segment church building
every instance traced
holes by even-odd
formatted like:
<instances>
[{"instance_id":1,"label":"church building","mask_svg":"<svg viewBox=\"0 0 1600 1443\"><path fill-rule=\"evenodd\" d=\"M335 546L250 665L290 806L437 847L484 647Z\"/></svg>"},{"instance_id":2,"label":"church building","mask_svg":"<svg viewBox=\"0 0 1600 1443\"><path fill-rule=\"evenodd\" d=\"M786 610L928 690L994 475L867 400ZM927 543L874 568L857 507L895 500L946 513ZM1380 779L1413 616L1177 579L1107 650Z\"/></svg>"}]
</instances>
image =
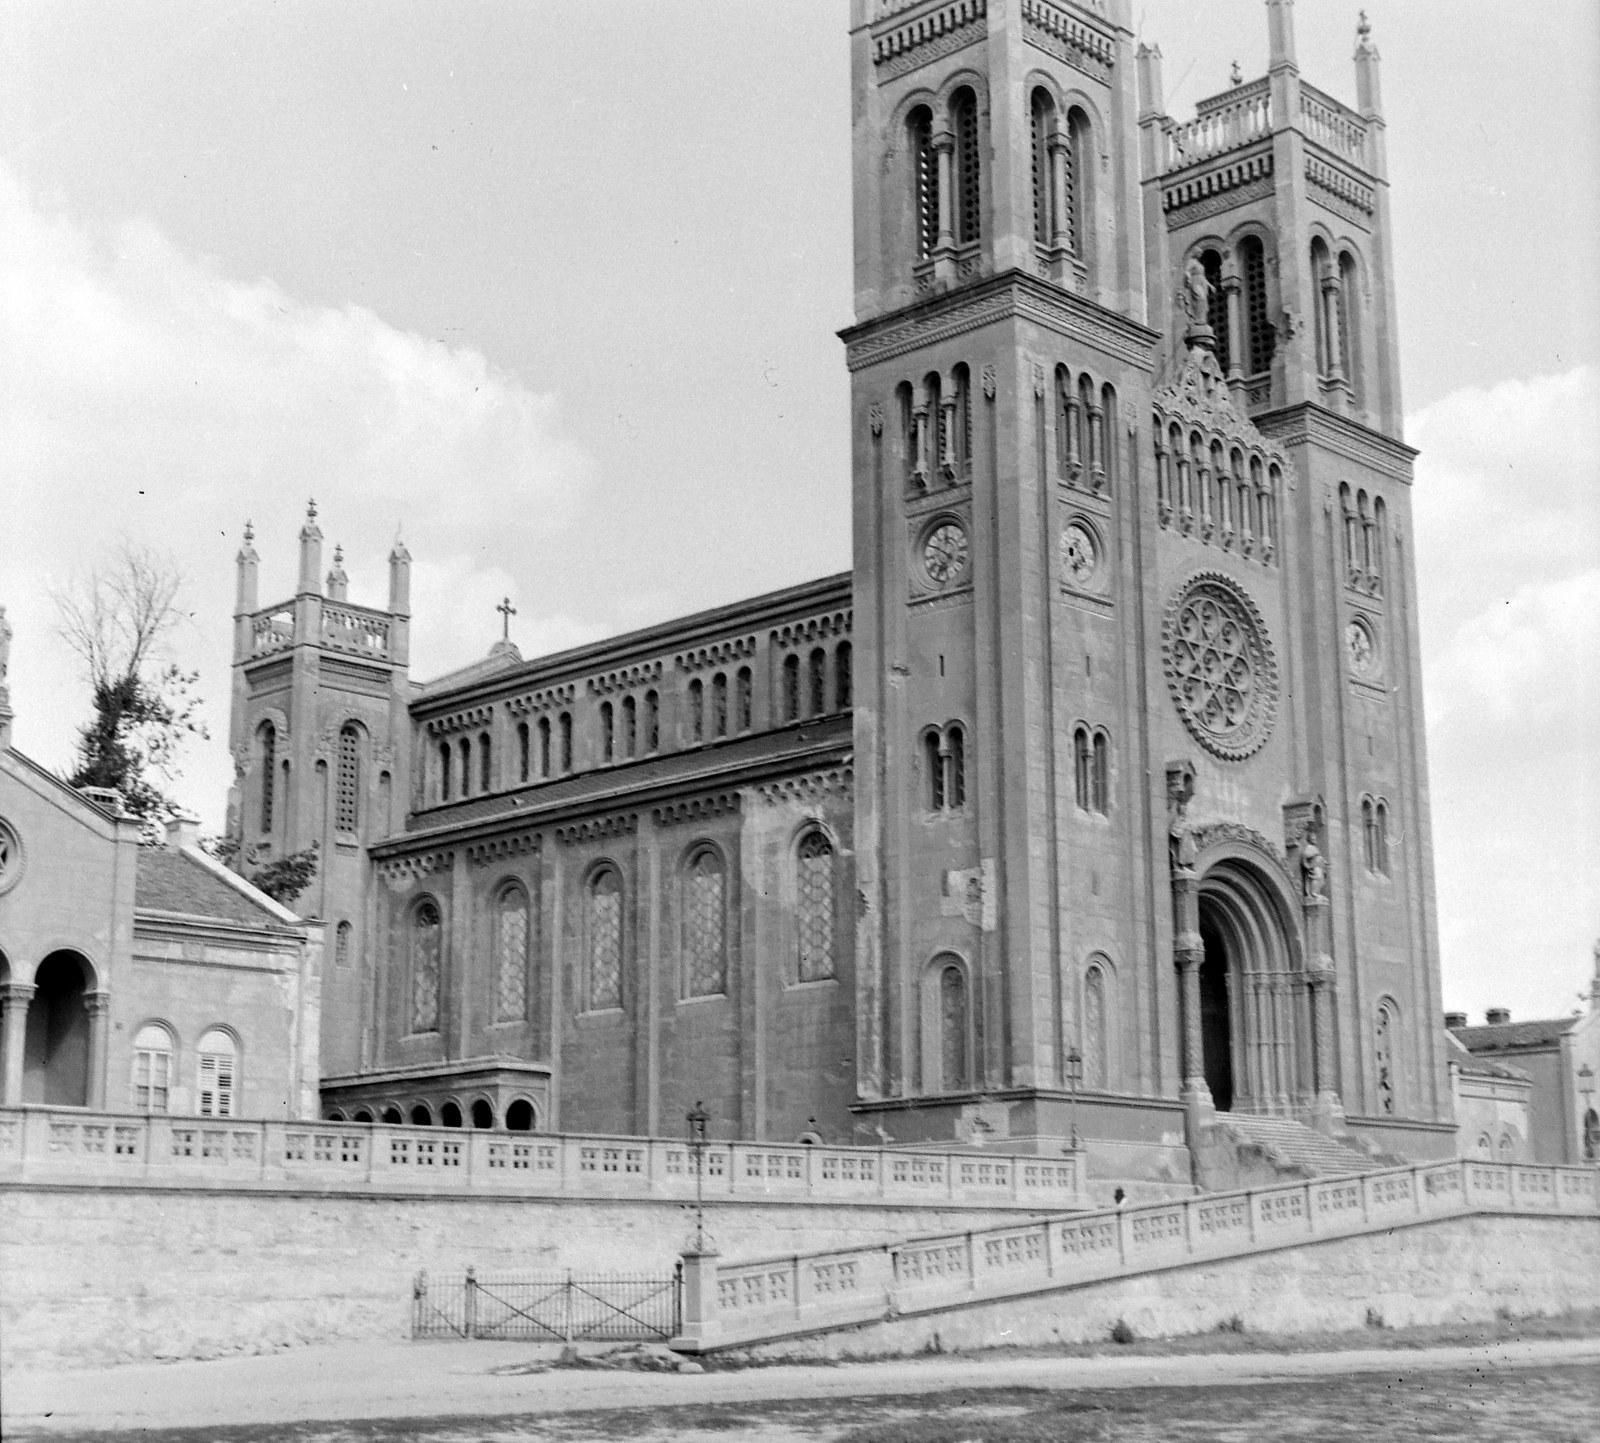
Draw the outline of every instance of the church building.
<instances>
[{"instance_id":1,"label":"church building","mask_svg":"<svg viewBox=\"0 0 1600 1443\"><path fill-rule=\"evenodd\" d=\"M536 660L502 639L484 660L424 683L408 672L409 555L396 544L386 606L352 603L337 550L327 577L314 507L300 534L297 594L262 606L252 541L240 551L231 736L237 772L229 830L255 863L317 845L320 874L297 906L326 923L321 1046L324 1112L349 1119L630 1134L677 1133L698 1101L720 1137L950 1143L1057 1153L1076 1134L1098 1175L1189 1178L1187 1149L1223 1116L1283 1118L1415 1157L1454 1152L1440 991L1410 507L1413 453L1403 442L1378 52L1362 19L1352 107L1301 78L1290 0L1267 0L1268 73L1231 82L1182 123L1163 113L1160 50L1134 43L1131 0L851 0L856 321L841 333L852 398L854 562L851 571Z\"/></svg>"}]
</instances>

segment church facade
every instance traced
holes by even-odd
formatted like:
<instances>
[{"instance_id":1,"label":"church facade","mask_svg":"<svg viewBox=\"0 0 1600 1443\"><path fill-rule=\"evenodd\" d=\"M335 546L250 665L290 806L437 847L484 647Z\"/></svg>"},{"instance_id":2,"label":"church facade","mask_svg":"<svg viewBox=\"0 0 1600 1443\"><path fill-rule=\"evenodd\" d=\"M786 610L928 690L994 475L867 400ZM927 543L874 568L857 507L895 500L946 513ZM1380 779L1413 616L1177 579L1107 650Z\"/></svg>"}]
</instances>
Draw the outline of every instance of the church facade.
<instances>
[{"instance_id":1,"label":"church facade","mask_svg":"<svg viewBox=\"0 0 1600 1443\"><path fill-rule=\"evenodd\" d=\"M842 333L852 390L854 559L851 572L535 661L503 640L484 661L423 685L408 676L409 555L396 545L387 607L351 604L338 559L326 579L314 512L301 532L298 594L262 608L251 542L240 553L231 741L238 771L229 829L255 861L317 845L320 875L299 904L329 928L323 987L323 1106L341 1117L624 1133L674 1132L702 1100L720 1136L950 1142L1050 1150L1080 1132L1104 1175L1176 1174L1197 1128L1230 1111L1290 1117L1420 1156L1454 1149L1441 1013L1410 520L1411 450L1402 442L1378 55L1362 24L1351 108L1301 79L1290 0L1268 0L1269 73L1233 83L1182 124L1161 113L1160 51L1134 46L1128 0L852 0L856 322Z\"/></svg>"}]
</instances>

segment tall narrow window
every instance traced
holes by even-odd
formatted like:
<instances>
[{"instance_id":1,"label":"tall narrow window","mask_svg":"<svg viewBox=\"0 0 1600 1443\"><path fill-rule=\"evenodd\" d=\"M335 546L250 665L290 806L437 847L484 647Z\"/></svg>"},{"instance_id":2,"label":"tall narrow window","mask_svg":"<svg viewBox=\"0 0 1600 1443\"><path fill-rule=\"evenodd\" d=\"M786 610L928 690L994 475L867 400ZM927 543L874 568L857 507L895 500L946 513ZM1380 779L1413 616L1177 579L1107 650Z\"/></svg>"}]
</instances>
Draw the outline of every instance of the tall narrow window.
<instances>
[{"instance_id":1,"label":"tall narrow window","mask_svg":"<svg viewBox=\"0 0 1600 1443\"><path fill-rule=\"evenodd\" d=\"M589 882L587 915L588 985L588 1006L595 1010L621 1007L622 1001L622 893L620 876L614 869L607 867L597 872Z\"/></svg>"},{"instance_id":2,"label":"tall narrow window","mask_svg":"<svg viewBox=\"0 0 1600 1443\"><path fill-rule=\"evenodd\" d=\"M800 659L798 654L791 653L784 658L782 670L783 717L785 721L794 721L800 718Z\"/></svg>"},{"instance_id":3,"label":"tall narrow window","mask_svg":"<svg viewBox=\"0 0 1600 1443\"><path fill-rule=\"evenodd\" d=\"M948 728L946 740L948 767L947 797L949 807L953 810L963 808L965 800L965 758L964 729L957 724Z\"/></svg>"},{"instance_id":4,"label":"tall narrow window","mask_svg":"<svg viewBox=\"0 0 1600 1443\"><path fill-rule=\"evenodd\" d=\"M969 1086L968 1036L969 1032L967 988L964 969L952 960L941 968L939 975L939 1011L941 1087L945 1092L965 1091Z\"/></svg>"},{"instance_id":5,"label":"tall narrow window","mask_svg":"<svg viewBox=\"0 0 1600 1443\"><path fill-rule=\"evenodd\" d=\"M1247 236L1239 244L1245 307L1249 374L1256 375L1269 371L1274 353L1275 329L1269 321L1265 256L1262 241L1254 236Z\"/></svg>"},{"instance_id":6,"label":"tall narrow window","mask_svg":"<svg viewBox=\"0 0 1600 1443\"><path fill-rule=\"evenodd\" d=\"M459 750L461 793L464 798L471 793L473 776L471 762L472 752L470 739L463 737L459 743Z\"/></svg>"},{"instance_id":7,"label":"tall narrow window","mask_svg":"<svg viewBox=\"0 0 1600 1443\"><path fill-rule=\"evenodd\" d=\"M659 696L655 690L648 690L645 696L645 707L644 744L647 752L654 753L659 749Z\"/></svg>"},{"instance_id":8,"label":"tall narrow window","mask_svg":"<svg viewBox=\"0 0 1600 1443\"><path fill-rule=\"evenodd\" d=\"M541 716L537 723L539 754L539 773L541 777L548 777L551 773L551 726L549 716Z\"/></svg>"},{"instance_id":9,"label":"tall narrow window","mask_svg":"<svg viewBox=\"0 0 1600 1443\"><path fill-rule=\"evenodd\" d=\"M1363 858L1366 870L1370 873L1377 872L1377 838L1376 811L1373 801L1370 797L1363 797L1361 804L1363 839Z\"/></svg>"},{"instance_id":10,"label":"tall narrow window","mask_svg":"<svg viewBox=\"0 0 1600 1443\"><path fill-rule=\"evenodd\" d=\"M1102 815L1108 813L1109 789L1109 740L1105 732L1096 732L1093 741L1091 788L1091 810Z\"/></svg>"},{"instance_id":11,"label":"tall narrow window","mask_svg":"<svg viewBox=\"0 0 1600 1443\"><path fill-rule=\"evenodd\" d=\"M173 1054L173 1040L171 1034L159 1024L151 1023L142 1027L134 1037L131 1094L132 1109L137 1112L166 1113L169 1109Z\"/></svg>"},{"instance_id":12,"label":"tall narrow window","mask_svg":"<svg viewBox=\"0 0 1600 1443\"><path fill-rule=\"evenodd\" d=\"M497 896L495 911L495 1021L520 1021L526 1017L529 926L529 906L527 894L518 885L504 887Z\"/></svg>"},{"instance_id":13,"label":"tall narrow window","mask_svg":"<svg viewBox=\"0 0 1600 1443\"><path fill-rule=\"evenodd\" d=\"M925 106L913 110L908 120L908 145L911 158L913 189L912 201L915 219L917 255L920 260L930 257L938 241L939 210L938 187L938 160L932 144L932 114Z\"/></svg>"},{"instance_id":14,"label":"tall narrow window","mask_svg":"<svg viewBox=\"0 0 1600 1443\"><path fill-rule=\"evenodd\" d=\"M440 769L440 801L450 801L452 793L452 770L453 750L449 741L441 742L439 749Z\"/></svg>"},{"instance_id":15,"label":"tall narrow window","mask_svg":"<svg viewBox=\"0 0 1600 1443\"><path fill-rule=\"evenodd\" d=\"M1360 297L1356 262L1351 252L1342 251L1338 260L1338 270L1341 283L1338 294L1341 363L1343 371L1351 386L1353 398L1359 406L1363 401L1362 386L1359 320L1360 314Z\"/></svg>"},{"instance_id":16,"label":"tall narrow window","mask_svg":"<svg viewBox=\"0 0 1600 1443\"><path fill-rule=\"evenodd\" d=\"M929 787L929 808L936 812L944 810L946 803L945 770L940 732L931 731L924 736L925 763Z\"/></svg>"},{"instance_id":17,"label":"tall narrow window","mask_svg":"<svg viewBox=\"0 0 1600 1443\"><path fill-rule=\"evenodd\" d=\"M836 710L847 711L853 706L853 649L850 641L843 641L837 646L835 654L835 682Z\"/></svg>"},{"instance_id":18,"label":"tall narrow window","mask_svg":"<svg viewBox=\"0 0 1600 1443\"><path fill-rule=\"evenodd\" d=\"M270 837L273 827L275 774L276 770L276 729L269 721L259 728L261 777L260 788L260 830L263 835Z\"/></svg>"},{"instance_id":19,"label":"tall narrow window","mask_svg":"<svg viewBox=\"0 0 1600 1443\"><path fill-rule=\"evenodd\" d=\"M351 959L352 924L347 920L341 920L336 927L335 940L335 966L340 968L349 967Z\"/></svg>"},{"instance_id":20,"label":"tall narrow window","mask_svg":"<svg viewBox=\"0 0 1600 1443\"><path fill-rule=\"evenodd\" d=\"M1068 115L1065 210L1071 253L1080 261L1088 261L1089 193L1091 188L1092 166L1091 132L1087 116L1081 109L1073 108Z\"/></svg>"},{"instance_id":21,"label":"tall narrow window","mask_svg":"<svg viewBox=\"0 0 1600 1443\"><path fill-rule=\"evenodd\" d=\"M697 678L689 683L688 692L691 738L694 743L699 743L704 739L703 683Z\"/></svg>"},{"instance_id":22,"label":"tall narrow window","mask_svg":"<svg viewBox=\"0 0 1600 1443\"><path fill-rule=\"evenodd\" d=\"M712 730L715 737L725 737L728 732L728 687L726 674L718 672L714 675L712 685Z\"/></svg>"},{"instance_id":23,"label":"tall narrow window","mask_svg":"<svg viewBox=\"0 0 1600 1443\"><path fill-rule=\"evenodd\" d=\"M1386 1001L1379 1003L1376 1016L1374 1050L1377 1091L1380 1115L1394 1115L1397 1110L1397 1078L1395 1056L1397 1038L1396 1018L1391 1004Z\"/></svg>"},{"instance_id":24,"label":"tall narrow window","mask_svg":"<svg viewBox=\"0 0 1600 1443\"><path fill-rule=\"evenodd\" d=\"M519 759L519 778L522 783L527 783L530 778L530 733L527 723L519 723L517 728Z\"/></svg>"},{"instance_id":25,"label":"tall narrow window","mask_svg":"<svg viewBox=\"0 0 1600 1443\"><path fill-rule=\"evenodd\" d=\"M438 1030L442 939L441 916L438 907L431 901L423 901L413 913L411 929L411 1029L415 1034Z\"/></svg>"},{"instance_id":26,"label":"tall narrow window","mask_svg":"<svg viewBox=\"0 0 1600 1443\"><path fill-rule=\"evenodd\" d=\"M614 760L614 715L612 703L608 701L600 703L600 717L602 758L608 764Z\"/></svg>"},{"instance_id":27,"label":"tall narrow window","mask_svg":"<svg viewBox=\"0 0 1600 1443\"><path fill-rule=\"evenodd\" d=\"M1330 273L1326 244L1318 237L1313 241L1310 252L1310 270L1313 289L1315 350L1318 374L1325 377L1331 373L1334 357L1330 344L1327 322L1327 308L1323 283Z\"/></svg>"},{"instance_id":28,"label":"tall narrow window","mask_svg":"<svg viewBox=\"0 0 1600 1443\"><path fill-rule=\"evenodd\" d=\"M1375 870L1386 877L1390 872L1389 849L1389 817L1387 803L1379 799L1375 808Z\"/></svg>"},{"instance_id":29,"label":"tall narrow window","mask_svg":"<svg viewBox=\"0 0 1600 1443\"><path fill-rule=\"evenodd\" d=\"M1089 1089L1102 1090L1107 1086L1106 1017L1106 985L1105 974L1099 965L1088 968L1084 983L1082 1032L1083 1084Z\"/></svg>"},{"instance_id":30,"label":"tall narrow window","mask_svg":"<svg viewBox=\"0 0 1600 1443\"><path fill-rule=\"evenodd\" d=\"M1091 779L1092 759L1090 738L1087 728L1081 726L1075 729L1073 743L1075 795L1075 803L1080 810L1087 811L1091 810Z\"/></svg>"},{"instance_id":31,"label":"tall narrow window","mask_svg":"<svg viewBox=\"0 0 1600 1443\"><path fill-rule=\"evenodd\" d=\"M1209 291L1206 322L1213 332L1216 358L1225 375L1230 368L1229 338L1227 320L1227 302L1222 283L1222 262L1220 254L1215 249L1207 249L1200 257L1205 277L1210 287Z\"/></svg>"},{"instance_id":32,"label":"tall narrow window","mask_svg":"<svg viewBox=\"0 0 1600 1443\"><path fill-rule=\"evenodd\" d=\"M683 878L683 929L684 995L691 997L719 995L726 991L725 906L725 872L721 856L712 847L701 847L690 860Z\"/></svg>"},{"instance_id":33,"label":"tall narrow window","mask_svg":"<svg viewBox=\"0 0 1600 1443\"><path fill-rule=\"evenodd\" d=\"M1031 98L1031 174L1033 209L1034 238L1037 245L1048 246L1052 241L1051 209L1051 161L1048 148L1050 132L1053 122L1053 103L1047 91L1036 87Z\"/></svg>"},{"instance_id":34,"label":"tall narrow window","mask_svg":"<svg viewBox=\"0 0 1600 1443\"><path fill-rule=\"evenodd\" d=\"M808 715L815 716L824 714L827 710L826 666L827 660L825 651L821 648L816 648L811 651L809 658L809 682Z\"/></svg>"},{"instance_id":35,"label":"tall narrow window","mask_svg":"<svg viewBox=\"0 0 1600 1443\"><path fill-rule=\"evenodd\" d=\"M637 706L635 698L631 695L624 698L622 702L622 751L624 756L631 759L635 755L636 749L637 721Z\"/></svg>"},{"instance_id":36,"label":"tall narrow window","mask_svg":"<svg viewBox=\"0 0 1600 1443\"><path fill-rule=\"evenodd\" d=\"M231 1034L221 1029L212 1029L202 1036L197 1048L197 1112L203 1116L230 1117L236 1115L236 1099L238 1083L236 1045Z\"/></svg>"},{"instance_id":37,"label":"tall narrow window","mask_svg":"<svg viewBox=\"0 0 1600 1443\"><path fill-rule=\"evenodd\" d=\"M963 363L959 363L951 369L955 393L955 405L951 414L954 433L950 438L950 449L957 477L971 477L971 398L970 369Z\"/></svg>"},{"instance_id":38,"label":"tall narrow window","mask_svg":"<svg viewBox=\"0 0 1600 1443\"><path fill-rule=\"evenodd\" d=\"M492 749L490 735L486 732L480 735L478 748L480 775L480 791L484 793L491 792L493 785L492 762Z\"/></svg>"},{"instance_id":39,"label":"tall narrow window","mask_svg":"<svg viewBox=\"0 0 1600 1443\"><path fill-rule=\"evenodd\" d=\"M975 94L971 89L963 88L952 99L952 127L955 133L958 216L957 221L957 243L963 245L975 243L981 238L981 189L978 106Z\"/></svg>"},{"instance_id":40,"label":"tall narrow window","mask_svg":"<svg viewBox=\"0 0 1600 1443\"><path fill-rule=\"evenodd\" d=\"M570 713L562 712L559 718L560 767L563 773L569 773L573 767L573 747L572 718Z\"/></svg>"},{"instance_id":41,"label":"tall narrow window","mask_svg":"<svg viewBox=\"0 0 1600 1443\"><path fill-rule=\"evenodd\" d=\"M803 836L797 850L798 979L801 983L834 978L835 896L834 849L825 834L814 828Z\"/></svg>"},{"instance_id":42,"label":"tall narrow window","mask_svg":"<svg viewBox=\"0 0 1600 1443\"><path fill-rule=\"evenodd\" d=\"M752 729L753 685L752 673L750 667L743 667L738 670L736 681L736 699L735 722L736 728L740 733Z\"/></svg>"},{"instance_id":43,"label":"tall narrow window","mask_svg":"<svg viewBox=\"0 0 1600 1443\"><path fill-rule=\"evenodd\" d=\"M354 725L348 723L341 728L338 738L335 785L335 826L339 832L354 833L358 830L360 769L359 760L359 729Z\"/></svg>"}]
</instances>

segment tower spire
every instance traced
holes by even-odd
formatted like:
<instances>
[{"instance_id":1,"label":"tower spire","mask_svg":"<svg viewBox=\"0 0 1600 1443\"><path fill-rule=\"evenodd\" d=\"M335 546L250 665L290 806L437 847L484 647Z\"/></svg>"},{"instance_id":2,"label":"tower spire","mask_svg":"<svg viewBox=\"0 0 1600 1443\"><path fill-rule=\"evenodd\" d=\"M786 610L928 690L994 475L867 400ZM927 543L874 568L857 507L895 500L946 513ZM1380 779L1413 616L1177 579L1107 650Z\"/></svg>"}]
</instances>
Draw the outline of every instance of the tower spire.
<instances>
[{"instance_id":1,"label":"tower spire","mask_svg":"<svg viewBox=\"0 0 1600 1443\"><path fill-rule=\"evenodd\" d=\"M314 498L308 501L306 520L299 533L300 551L300 562L298 592L303 593L320 593L321 551L322 533L316 522L317 508Z\"/></svg>"},{"instance_id":2,"label":"tower spire","mask_svg":"<svg viewBox=\"0 0 1600 1443\"><path fill-rule=\"evenodd\" d=\"M342 545L336 543L333 559L333 566L327 577L327 595L330 600L341 602L348 601L348 578L343 563Z\"/></svg>"}]
</instances>

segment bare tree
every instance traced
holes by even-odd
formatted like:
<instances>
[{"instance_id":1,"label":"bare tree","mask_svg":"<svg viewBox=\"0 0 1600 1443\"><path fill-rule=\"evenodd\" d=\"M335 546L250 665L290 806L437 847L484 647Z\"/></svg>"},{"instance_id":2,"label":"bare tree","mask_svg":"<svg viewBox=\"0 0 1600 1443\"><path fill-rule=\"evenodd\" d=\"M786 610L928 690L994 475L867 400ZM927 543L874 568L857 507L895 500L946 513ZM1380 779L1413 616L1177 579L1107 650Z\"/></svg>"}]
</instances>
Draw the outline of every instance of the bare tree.
<instances>
[{"instance_id":1,"label":"bare tree","mask_svg":"<svg viewBox=\"0 0 1600 1443\"><path fill-rule=\"evenodd\" d=\"M119 792L125 807L144 823L147 839L158 839L161 820L178 808L152 777L168 785L176 779L179 754L186 739L207 736L193 689L198 674L183 671L171 657L169 638L185 616L176 603L182 579L173 560L152 549L122 538L109 560L54 594L60 620L59 635L82 661L92 691L94 718L79 730L78 765L70 780L73 785L105 787Z\"/></svg>"}]
</instances>

